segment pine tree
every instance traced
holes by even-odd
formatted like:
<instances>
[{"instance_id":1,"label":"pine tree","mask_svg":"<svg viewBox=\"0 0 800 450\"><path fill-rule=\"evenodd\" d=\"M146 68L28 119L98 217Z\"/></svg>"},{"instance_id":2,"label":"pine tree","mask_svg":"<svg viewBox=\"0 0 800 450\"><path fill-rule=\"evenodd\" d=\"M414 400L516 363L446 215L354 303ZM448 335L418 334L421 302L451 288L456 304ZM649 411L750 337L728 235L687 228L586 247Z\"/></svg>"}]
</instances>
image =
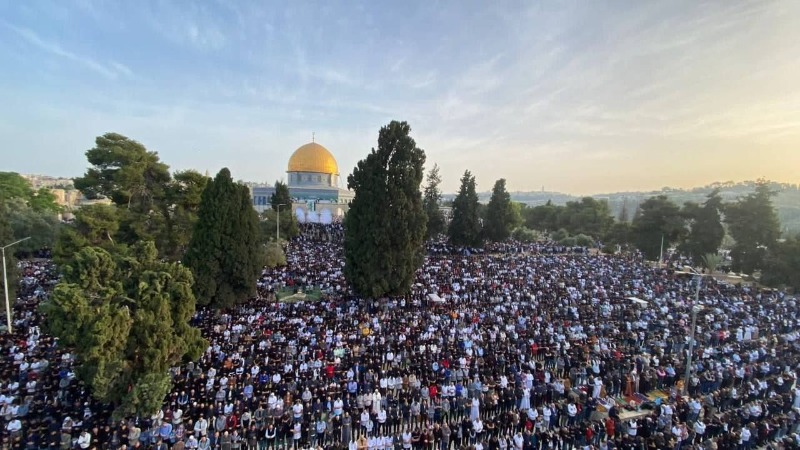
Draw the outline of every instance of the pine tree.
<instances>
[{"instance_id":1,"label":"pine tree","mask_svg":"<svg viewBox=\"0 0 800 450\"><path fill-rule=\"evenodd\" d=\"M761 268L764 264L769 249L775 245L780 235L780 223L771 199L776 193L770 189L768 182L760 179L756 186L755 191L734 203L726 205L725 212L725 220L729 227L729 231L735 242L731 252L734 270L746 273L751 273Z\"/></svg>"},{"instance_id":2,"label":"pine tree","mask_svg":"<svg viewBox=\"0 0 800 450\"><path fill-rule=\"evenodd\" d=\"M64 278L56 287L50 299L40 306L46 317L45 330L61 339L60 343L74 350L78 360L76 375L88 386L94 398L113 405L116 417L151 415L160 408L171 387L170 368L184 361L198 359L207 345L197 329L188 324L195 311L195 299L192 293L192 276L189 270L178 263L167 263L160 259L152 242L137 243L126 252L113 255L98 247L84 247L64 267Z\"/></svg>"},{"instance_id":3,"label":"pine tree","mask_svg":"<svg viewBox=\"0 0 800 450\"><path fill-rule=\"evenodd\" d=\"M208 185L203 193L198 213L198 219L183 263L191 269L195 278L194 291L199 304L225 308L246 300L255 294L255 284L264 262L263 246L259 244L259 231L258 216L252 205L247 187L233 182L229 170L224 167Z\"/></svg>"},{"instance_id":4,"label":"pine tree","mask_svg":"<svg viewBox=\"0 0 800 450\"><path fill-rule=\"evenodd\" d=\"M168 166L160 161L157 153L148 151L141 143L117 133L107 133L96 138L95 147L85 153L91 166L83 177L79 177L74 180L74 186L89 198L109 198L117 205L147 213L154 200L161 199L164 188L170 180Z\"/></svg>"},{"instance_id":5,"label":"pine tree","mask_svg":"<svg viewBox=\"0 0 800 450\"><path fill-rule=\"evenodd\" d=\"M355 195L345 219L345 274L354 291L363 297L372 298L406 293L410 288L416 271L422 264L424 257L424 242L426 231L426 216L423 208L420 187L424 174L425 153L409 135L410 127L406 122L393 121L379 131L378 147L360 161L348 179L348 187L354 191Z\"/></svg>"},{"instance_id":6,"label":"pine tree","mask_svg":"<svg viewBox=\"0 0 800 450\"><path fill-rule=\"evenodd\" d=\"M639 212L632 222L631 229L632 240L648 259L655 260L659 258L662 239L664 244L664 249L668 249L672 244L680 239L685 231L685 223L678 206L665 196L661 195L647 199L640 205Z\"/></svg>"},{"instance_id":7,"label":"pine tree","mask_svg":"<svg viewBox=\"0 0 800 450\"><path fill-rule=\"evenodd\" d=\"M90 166L84 176L74 179L75 187L91 199L109 198L117 210L118 227L113 238L117 245L130 245L143 241L154 241L161 257L174 261L182 259L186 250L197 215L199 200L209 178L193 170L178 172L172 177L166 164L160 161L158 154L147 150L141 143L117 133L107 133L96 138L95 147L85 152ZM66 230L69 238L76 237L75 230ZM46 199L42 198L42 202L46 205Z\"/></svg>"},{"instance_id":8,"label":"pine tree","mask_svg":"<svg viewBox=\"0 0 800 450\"><path fill-rule=\"evenodd\" d=\"M424 190L423 199L423 205L427 218L427 238L434 237L445 231L445 222L444 217L440 209L441 198L442 196L439 186L441 182L438 165L434 165L428 174L427 179L427 184Z\"/></svg>"},{"instance_id":9,"label":"pine tree","mask_svg":"<svg viewBox=\"0 0 800 450\"><path fill-rule=\"evenodd\" d=\"M781 287L789 287L793 288L795 293L800 292L800 234L777 243L771 247L765 260L760 281L768 286Z\"/></svg>"},{"instance_id":10,"label":"pine tree","mask_svg":"<svg viewBox=\"0 0 800 450\"><path fill-rule=\"evenodd\" d=\"M691 223L690 229L683 244L679 247L681 252L692 257L694 264L701 265L706 254L716 254L724 238L725 232L721 219L721 212L723 207L722 200L719 194L720 190L716 189L708 194L706 201L701 206L694 203L685 203L682 213Z\"/></svg>"},{"instance_id":11,"label":"pine tree","mask_svg":"<svg viewBox=\"0 0 800 450\"><path fill-rule=\"evenodd\" d=\"M483 229L485 237L490 240L496 242L500 242L509 238L513 230L519 223L519 215L512 202L510 195L506 189L506 179L499 179L495 183L490 200L487 206L486 216Z\"/></svg>"},{"instance_id":12,"label":"pine tree","mask_svg":"<svg viewBox=\"0 0 800 450\"><path fill-rule=\"evenodd\" d=\"M453 202L452 219L450 223L448 232L451 244L458 246L465 246L476 247L481 245L481 224L480 220L478 196L476 190L476 184L474 176L467 170L462 177L459 192Z\"/></svg>"}]
</instances>

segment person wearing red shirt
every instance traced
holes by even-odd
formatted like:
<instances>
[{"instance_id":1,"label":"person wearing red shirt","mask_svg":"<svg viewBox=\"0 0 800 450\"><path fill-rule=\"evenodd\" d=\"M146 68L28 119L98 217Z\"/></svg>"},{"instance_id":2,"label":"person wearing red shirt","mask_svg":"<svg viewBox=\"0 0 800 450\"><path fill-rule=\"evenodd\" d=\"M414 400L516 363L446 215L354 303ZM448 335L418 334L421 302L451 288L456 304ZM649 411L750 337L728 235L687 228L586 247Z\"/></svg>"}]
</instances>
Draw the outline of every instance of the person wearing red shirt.
<instances>
[{"instance_id":1,"label":"person wearing red shirt","mask_svg":"<svg viewBox=\"0 0 800 450\"><path fill-rule=\"evenodd\" d=\"M607 417L605 422L606 432L606 433L609 438L613 438L615 435L615 424L614 420L610 417Z\"/></svg>"},{"instance_id":2,"label":"person wearing red shirt","mask_svg":"<svg viewBox=\"0 0 800 450\"><path fill-rule=\"evenodd\" d=\"M236 429L238 427L239 419L236 413L234 411L227 419L227 421L226 425L227 429L232 430Z\"/></svg>"}]
</instances>

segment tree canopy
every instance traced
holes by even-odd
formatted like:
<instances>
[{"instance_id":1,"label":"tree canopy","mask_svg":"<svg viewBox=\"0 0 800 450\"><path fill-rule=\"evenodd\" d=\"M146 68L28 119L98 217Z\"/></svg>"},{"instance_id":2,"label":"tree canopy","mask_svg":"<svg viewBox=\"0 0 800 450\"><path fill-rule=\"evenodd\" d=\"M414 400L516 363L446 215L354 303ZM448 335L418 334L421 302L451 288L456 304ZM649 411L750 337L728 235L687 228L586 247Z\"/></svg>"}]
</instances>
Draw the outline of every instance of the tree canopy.
<instances>
[{"instance_id":1,"label":"tree canopy","mask_svg":"<svg viewBox=\"0 0 800 450\"><path fill-rule=\"evenodd\" d=\"M481 224L477 191L475 178L467 169L461 179L461 185L458 193L453 202L452 217L448 231L450 241L453 245L460 246L476 247L481 245L482 241L482 224Z\"/></svg>"},{"instance_id":2,"label":"tree canopy","mask_svg":"<svg viewBox=\"0 0 800 450\"><path fill-rule=\"evenodd\" d=\"M29 253L44 249L52 249L55 245L61 224L56 214L48 208L40 209L30 206L18 199L7 201L5 214L13 232L14 240L31 237L14 248L15 252Z\"/></svg>"},{"instance_id":3,"label":"tree canopy","mask_svg":"<svg viewBox=\"0 0 800 450\"><path fill-rule=\"evenodd\" d=\"M0 199L5 200L13 199L17 198L26 200L32 196L33 192L30 183L26 179L16 172L0 172Z\"/></svg>"},{"instance_id":4,"label":"tree canopy","mask_svg":"<svg viewBox=\"0 0 800 450\"><path fill-rule=\"evenodd\" d=\"M405 122L393 121L380 129L377 149L373 148L366 158L359 161L353 172L348 178L348 187L356 193L345 219L345 274L354 291L363 297L374 298L386 295L397 295L406 293L410 288L416 271L423 262L427 219L423 207L420 187L424 174L425 153L410 136L410 126Z\"/></svg>"},{"instance_id":5,"label":"tree canopy","mask_svg":"<svg viewBox=\"0 0 800 450\"><path fill-rule=\"evenodd\" d=\"M203 193L210 178L192 169L175 173L172 181L166 186L164 200L159 203L159 208L165 219L163 232L159 233L161 246L160 253L171 260L181 260L188 246L197 217Z\"/></svg>"},{"instance_id":6,"label":"tree canopy","mask_svg":"<svg viewBox=\"0 0 800 450\"><path fill-rule=\"evenodd\" d=\"M565 206L554 205L550 202L544 205L524 209L523 212L525 225L529 228L543 231L564 229L571 235L584 234L596 238L600 238L606 235L615 222L608 204L605 200L598 200L591 197L585 197L577 201L568 201Z\"/></svg>"},{"instance_id":7,"label":"tree canopy","mask_svg":"<svg viewBox=\"0 0 800 450\"><path fill-rule=\"evenodd\" d=\"M276 181L273 194L270 197L270 202L271 206L274 211L279 211L279 205L283 205L281 211L284 209L291 210L292 201L289 189L287 184L280 181Z\"/></svg>"},{"instance_id":8,"label":"tree canopy","mask_svg":"<svg viewBox=\"0 0 800 450\"><path fill-rule=\"evenodd\" d=\"M793 288L795 293L800 292L800 236L794 236L777 243L770 248L764 263L761 278L761 282L769 286L778 287L789 287Z\"/></svg>"},{"instance_id":9,"label":"tree canopy","mask_svg":"<svg viewBox=\"0 0 800 450\"><path fill-rule=\"evenodd\" d=\"M755 191L733 203L727 205L725 209L725 221L735 242L730 254L733 261L733 269L745 273L751 273L762 268L768 251L777 241L780 236L780 224L771 198L776 194L769 187L768 182L762 181L755 186Z\"/></svg>"},{"instance_id":10,"label":"tree canopy","mask_svg":"<svg viewBox=\"0 0 800 450\"><path fill-rule=\"evenodd\" d=\"M87 246L100 247L112 253L123 250L128 244L119 241L118 234L120 228L121 214L117 207L112 205L95 204L82 207L76 211L72 225L68 227L63 227L56 244L54 254L56 261L61 264L66 262L82 248Z\"/></svg>"},{"instance_id":11,"label":"tree canopy","mask_svg":"<svg viewBox=\"0 0 800 450\"><path fill-rule=\"evenodd\" d=\"M17 208L15 204L10 202L16 201L20 202L34 211L38 213L48 213L54 215L61 211L61 207L57 203L55 195L48 189L43 187L35 191L29 181L19 174L14 172L0 172L0 199L5 200L11 209Z\"/></svg>"},{"instance_id":12,"label":"tree canopy","mask_svg":"<svg viewBox=\"0 0 800 450\"><path fill-rule=\"evenodd\" d=\"M487 207L483 230L487 239L496 242L500 242L509 238L513 230L520 224L521 220L519 213L519 209L512 203L510 195L506 189L506 179L498 179L493 188L491 197Z\"/></svg>"},{"instance_id":13,"label":"tree canopy","mask_svg":"<svg viewBox=\"0 0 800 450\"><path fill-rule=\"evenodd\" d=\"M679 248L683 254L692 257L694 264L701 265L705 254L716 254L724 238L725 232L721 219L721 213L723 209L723 204L718 190L716 189L708 194L706 201L701 205L687 202L684 206L682 212L683 217L689 222L689 230L685 239Z\"/></svg>"},{"instance_id":14,"label":"tree canopy","mask_svg":"<svg viewBox=\"0 0 800 450\"><path fill-rule=\"evenodd\" d=\"M426 214L427 220L427 237L429 238L437 236L445 231L445 220L442 212L440 206L442 195L440 188L441 179L438 165L435 164L429 172L427 176L427 183L424 189L423 198L423 208Z\"/></svg>"},{"instance_id":15,"label":"tree canopy","mask_svg":"<svg viewBox=\"0 0 800 450\"><path fill-rule=\"evenodd\" d=\"M75 179L75 185L89 199L108 198L112 200L111 209L103 211L106 216L113 216L115 225L114 232L107 235L115 244L128 245L143 241L154 241L161 257L174 261L182 259L188 245L196 221L201 197L209 178L193 170L180 171L170 175L167 165L161 162L157 153L148 151L141 143L115 133L109 133L96 138L96 147L86 152L90 167L84 176ZM58 245L63 248L70 248L81 232L74 227L66 227L59 240L66 240Z\"/></svg>"},{"instance_id":16,"label":"tree canopy","mask_svg":"<svg viewBox=\"0 0 800 450\"><path fill-rule=\"evenodd\" d=\"M638 249L642 251L648 259L654 260L659 258L663 238L664 249L668 249L673 243L678 242L685 231L683 218L681 217L679 207L662 194L648 199L641 203L639 212L633 221L631 229L632 240Z\"/></svg>"},{"instance_id":17,"label":"tree canopy","mask_svg":"<svg viewBox=\"0 0 800 450\"><path fill-rule=\"evenodd\" d=\"M0 196L0 246L8 245L16 240L13 230L8 218L6 200ZM18 272L13 269L16 265L16 260L13 254L13 249L7 249L6 255L7 273L9 294L10 298L16 298L16 288L18 277ZM4 288L4 281L0 277L0 289ZM2 309L5 313L5 302L2 302Z\"/></svg>"},{"instance_id":18,"label":"tree canopy","mask_svg":"<svg viewBox=\"0 0 800 450\"><path fill-rule=\"evenodd\" d=\"M273 268L286 265L286 257L285 252L282 245L277 244L273 242L265 247L265 260L264 265L269 268Z\"/></svg>"},{"instance_id":19,"label":"tree canopy","mask_svg":"<svg viewBox=\"0 0 800 450\"><path fill-rule=\"evenodd\" d=\"M280 209L280 240L289 240L299 235L300 232L297 218L289 207ZM264 210L260 215L260 226L262 242L265 243L273 241L277 238L276 234L278 226L278 213L272 209Z\"/></svg>"},{"instance_id":20,"label":"tree canopy","mask_svg":"<svg viewBox=\"0 0 800 450\"><path fill-rule=\"evenodd\" d=\"M523 219L526 227L533 230L546 231L553 231L559 229L559 217L564 207L555 205L549 200L546 204L523 209Z\"/></svg>"},{"instance_id":21,"label":"tree canopy","mask_svg":"<svg viewBox=\"0 0 800 450\"><path fill-rule=\"evenodd\" d=\"M154 201L162 197L164 189L171 178L167 165L161 162L156 152L149 151L140 143L125 136L115 133L107 133L96 138L94 147L86 152L87 159L92 166L87 171L85 175L74 180L74 186L90 199L107 198L117 205L144 210L148 210Z\"/></svg>"},{"instance_id":22,"label":"tree canopy","mask_svg":"<svg viewBox=\"0 0 800 450\"><path fill-rule=\"evenodd\" d=\"M196 359L202 354L205 344L198 330L188 324L195 311L195 299L192 292L192 276L189 270L179 264L161 261L152 242L135 244L126 252L113 255L99 247L83 247L63 269L64 277L42 309L47 318L45 330L60 338L63 344L74 349L79 360L77 376L87 384L96 399L114 404L117 417L151 414L159 409L171 386L169 369L186 359Z\"/></svg>"},{"instance_id":23,"label":"tree canopy","mask_svg":"<svg viewBox=\"0 0 800 450\"><path fill-rule=\"evenodd\" d=\"M194 291L199 304L222 308L230 307L254 296L256 287L255 282L262 269L264 261L264 249L260 242L258 216L252 205L248 188L233 181L229 170L224 167L206 187L199 206L198 219L183 261L195 276Z\"/></svg>"}]
</instances>

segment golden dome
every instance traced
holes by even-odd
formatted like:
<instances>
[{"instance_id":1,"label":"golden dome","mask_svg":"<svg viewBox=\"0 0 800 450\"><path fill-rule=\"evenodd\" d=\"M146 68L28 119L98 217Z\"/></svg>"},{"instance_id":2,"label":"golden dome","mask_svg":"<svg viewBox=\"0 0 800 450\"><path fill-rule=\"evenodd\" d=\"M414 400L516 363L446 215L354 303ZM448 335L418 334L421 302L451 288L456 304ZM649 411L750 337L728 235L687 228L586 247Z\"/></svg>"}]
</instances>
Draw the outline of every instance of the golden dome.
<instances>
[{"instance_id":1,"label":"golden dome","mask_svg":"<svg viewBox=\"0 0 800 450\"><path fill-rule=\"evenodd\" d=\"M338 165L333 155L324 147L316 143L312 142L299 147L292 155L289 160L287 172L306 172L328 174L339 175Z\"/></svg>"}]
</instances>

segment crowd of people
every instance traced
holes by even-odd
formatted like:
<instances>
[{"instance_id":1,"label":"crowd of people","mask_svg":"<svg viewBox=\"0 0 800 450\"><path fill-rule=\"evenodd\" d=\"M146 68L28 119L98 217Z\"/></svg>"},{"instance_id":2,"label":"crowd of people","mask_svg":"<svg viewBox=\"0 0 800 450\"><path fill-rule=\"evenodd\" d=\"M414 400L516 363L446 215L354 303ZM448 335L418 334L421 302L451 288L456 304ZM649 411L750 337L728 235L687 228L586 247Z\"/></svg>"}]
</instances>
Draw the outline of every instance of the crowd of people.
<instances>
[{"instance_id":1,"label":"crowd of people","mask_svg":"<svg viewBox=\"0 0 800 450\"><path fill-rule=\"evenodd\" d=\"M796 382L800 367L800 304L784 293L726 284L709 277L698 280L649 266L636 254L608 255L544 244L509 243L464 251L434 241L409 295L368 301L352 296L343 277L342 225L302 225L302 234L287 244L287 266L262 272L257 297L223 313L200 309L193 320L210 344L200 360L172 369L173 387L160 412L113 422L110 406L97 403L72 371L76 357L41 331L37 306L57 280L57 271L46 259L22 263L13 335L3 335L0 398L1 449L154 449L161 450L350 449L354 450L705 449L800 448L800 390ZM288 287L324 292L321 301L277 302L275 292ZM683 379L689 353L693 357L688 380ZM690 330L693 308L698 310L695 330Z\"/></svg>"}]
</instances>

